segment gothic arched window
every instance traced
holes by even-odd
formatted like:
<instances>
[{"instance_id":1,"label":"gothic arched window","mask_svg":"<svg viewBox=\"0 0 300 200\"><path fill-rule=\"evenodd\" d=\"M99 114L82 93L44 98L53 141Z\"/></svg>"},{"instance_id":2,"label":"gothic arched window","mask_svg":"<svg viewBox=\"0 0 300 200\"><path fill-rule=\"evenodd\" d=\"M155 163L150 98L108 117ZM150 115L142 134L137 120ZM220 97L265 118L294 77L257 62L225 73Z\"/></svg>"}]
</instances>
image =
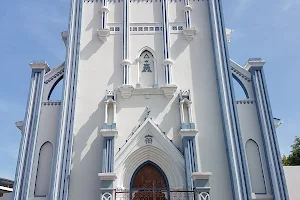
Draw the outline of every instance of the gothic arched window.
<instances>
[{"instance_id":1,"label":"gothic arched window","mask_svg":"<svg viewBox=\"0 0 300 200\"><path fill-rule=\"evenodd\" d=\"M263 171L260 154L258 144L253 140L251 139L246 142L246 150L247 160L250 177L252 189L252 192L258 194L265 194L266 192L264 177Z\"/></svg>"},{"instance_id":2,"label":"gothic arched window","mask_svg":"<svg viewBox=\"0 0 300 200\"><path fill-rule=\"evenodd\" d=\"M44 197L48 196L51 178L51 171L53 155L53 144L48 141L43 144L40 149L39 156L37 172L34 195L37 197Z\"/></svg>"},{"instance_id":3,"label":"gothic arched window","mask_svg":"<svg viewBox=\"0 0 300 200\"><path fill-rule=\"evenodd\" d=\"M155 69L154 68L154 57L152 53L150 51L146 50L142 52L140 56L139 71L139 82L142 88L143 87L153 87L155 83L154 74Z\"/></svg>"}]
</instances>

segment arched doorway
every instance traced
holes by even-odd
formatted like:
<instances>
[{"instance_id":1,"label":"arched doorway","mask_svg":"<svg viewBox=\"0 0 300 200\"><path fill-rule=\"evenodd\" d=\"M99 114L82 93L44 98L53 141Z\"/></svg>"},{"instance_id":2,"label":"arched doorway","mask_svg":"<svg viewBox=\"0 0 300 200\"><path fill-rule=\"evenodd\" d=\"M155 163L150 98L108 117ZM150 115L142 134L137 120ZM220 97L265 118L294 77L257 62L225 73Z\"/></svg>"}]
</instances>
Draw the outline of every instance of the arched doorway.
<instances>
[{"instance_id":1,"label":"arched doorway","mask_svg":"<svg viewBox=\"0 0 300 200\"><path fill-rule=\"evenodd\" d=\"M132 199L135 200L167 200L169 188L168 182L166 177L162 170L155 164L149 161L140 166L135 172L133 175L131 182Z\"/></svg>"}]
</instances>

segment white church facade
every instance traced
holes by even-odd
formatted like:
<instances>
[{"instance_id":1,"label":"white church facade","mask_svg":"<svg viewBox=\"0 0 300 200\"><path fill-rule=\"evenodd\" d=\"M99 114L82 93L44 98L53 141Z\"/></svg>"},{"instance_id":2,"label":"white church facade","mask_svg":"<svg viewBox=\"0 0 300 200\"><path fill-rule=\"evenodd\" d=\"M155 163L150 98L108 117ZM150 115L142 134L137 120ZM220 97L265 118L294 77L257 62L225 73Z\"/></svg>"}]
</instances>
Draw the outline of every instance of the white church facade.
<instances>
[{"instance_id":1,"label":"white church facade","mask_svg":"<svg viewBox=\"0 0 300 200\"><path fill-rule=\"evenodd\" d=\"M248 200L252 199L271 200L287 200L288 196L274 122L263 69L265 62L261 59L249 59L244 67L229 59L226 34L220 0L72 0L70 8L69 30L61 34L66 44L66 59L61 65L51 70L45 62L30 63L32 70L31 83L25 120L16 124L22 130L22 135L14 185L13 200L111 200L115 199L154 200L190 199L207 200ZM62 101L49 100L52 92L59 81L63 81ZM233 78L241 85L247 98L237 100L234 95Z\"/></svg>"}]
</instances>

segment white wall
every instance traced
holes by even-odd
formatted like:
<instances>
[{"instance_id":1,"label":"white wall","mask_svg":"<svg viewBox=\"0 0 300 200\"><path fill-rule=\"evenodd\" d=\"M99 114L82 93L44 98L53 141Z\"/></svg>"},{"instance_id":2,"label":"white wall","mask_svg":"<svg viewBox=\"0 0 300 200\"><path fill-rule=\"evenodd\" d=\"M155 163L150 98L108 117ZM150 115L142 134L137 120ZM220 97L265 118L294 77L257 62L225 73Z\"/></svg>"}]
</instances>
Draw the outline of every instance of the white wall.
<instances>
[{"instance_id":1,"label":"white wall","mask_svg":"<svg viewBox=\"0 0 300 200\"><path fill-rule=\"evenodd\" d=\"M52 102L52 104L48 102L43 102L41 108L37 140L36 143L36 147L34 151L34 159L31 179L30 188L30 192L29 194L30 198L38 200L38 199L42 199L46 200L49 198L49 194L45 197L34 197L35 186L36 182L39 155L41 146L46 142L51 142L52 146L55 147L56 139L57 134L60 115L60 102ZM47 167L47 170L43 169L39 169L43 173L47 173L52 169L48 165L52 165L52 158L54 153L49 152L45 152L46 158L41 159L41 162L47 162L47 165L40 163L40 165ZM43 192L46 190L45 187L49 186L50 179L43 175L39 181L41 181L40 184L44 184Z\"/></svg>"},{"instance_id":2,"label":"white wall","mask_svg":"<svg viewBox=\"0 0 300 200\"><path fill-rule=\"evenodd\" d=\"M97 175L101 170L103 139L100 132L104 121L104 98L106 89L117 91L122 82L122 69L120 64L122 60L122 34L111 34L105 44L101 43L95 32L101 25L99 11L100 3L84 3L83 12L79 69L75 117L74 140L70 189L70 200L95 199L100 198L100 181ZM211 182L211 199L232 199L230 179L223 132L216 82L215 70L208 12L208 5L206 1L191 1L192 11L192 25L199 30L193 41L189 44L182 33L178 34L174 33L170 34L170 52L171 58L174 62L173 71L173 82L181 89L185 90L190 89L193 97L193 112L196 125L199 131L196 139L199 167L203 172L212 172ZM142 119L146 106L150 108L152 118L182 152L181 138L179 136L180 121L179 114L178 90L173 99L169 100L163 95L151 95L149 100L143 95L133 95L126 101L117 92L117 126L119 134L115 142L115 152L119 149ZM163 51L162 32L153 34L130 34L130 60L133 64L130 74L130 84L135 85L137 81L136 74L137 74L135 60L139 51L146 45L156 52L158 73L158 88L164 85ZM145 26L150 23L161 23L160 13L153 18L153 13L160 12L160 2L151 3L144 1L130 3L131 15L130 22L137 26L141 24ZM182 12L183 2L174 3L173 1L170 5L170 23L175 22L185 24ZM122 23L119 1L108 5L111 10L108 16L108 23ZM119 12L115 12L118 8Z\"/></svg>"},{"instance_id":3,"label":"white wall","mask_svg":"<svg viewBox=\"0 0 300 200\"><path fill-rule=\"evenodd\" d=\"M300 193L299 189L300 183L300 166L283 166L286 179L288 191L289 193L290 200L300 200Z\"/></svg>"},{"instance_id":4,"label":"white wall","mask_svg":"<svg viewBox=\"0 0 300 200\"><path fill-rule=\"evenodd\" d=\"M0 200L11 200L12 198L12 192L10 193L5 193L1 198L0 196Z\"/></svg>"}]
</instances>

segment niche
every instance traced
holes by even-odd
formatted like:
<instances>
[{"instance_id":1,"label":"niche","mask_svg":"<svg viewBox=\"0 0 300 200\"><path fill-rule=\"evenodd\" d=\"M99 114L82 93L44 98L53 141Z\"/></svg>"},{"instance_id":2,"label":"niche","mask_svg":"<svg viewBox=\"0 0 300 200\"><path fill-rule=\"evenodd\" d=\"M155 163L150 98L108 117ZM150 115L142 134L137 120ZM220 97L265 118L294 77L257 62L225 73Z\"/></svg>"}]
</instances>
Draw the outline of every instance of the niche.
<instances>
[{"instance_id":1,"label":"niche","mask_svg":"<svg viewBox=\"0 0 300 200\"><path fill-rule=\"evenodd\" d=\"M50 183L51 179L50 180L53 155L53 145L49 142L45 142L41 147L39 153L38 163L37 172L36 178L34 195L37 197L44 197L48 196Z\"/></svg>"},{"instance_id":2,"label":"niche","mask_svg":"<svg viewBox=\"0 0 300 200\"><path fill-rule=\"evenodd\" d=\"M186 91L184 91L180 90L179 97L180 116L181 122L181 129L195 129L195 123L193 122L192 111L192 104L190 90Z\"/></svg>"},{"instance_id":3,"label":"niche","mask_svg":"<svg viewBox=\"0 0 300 200\"><path fill-rule=\"evenodd\" d=\"M144 48L143 48L138 58L138 76L137 87L146 88L150 88L157 87L157 78L156 62L155 64L156 59L154 53L150 48L146 47Z\"/></svg>"}]
</instances>

